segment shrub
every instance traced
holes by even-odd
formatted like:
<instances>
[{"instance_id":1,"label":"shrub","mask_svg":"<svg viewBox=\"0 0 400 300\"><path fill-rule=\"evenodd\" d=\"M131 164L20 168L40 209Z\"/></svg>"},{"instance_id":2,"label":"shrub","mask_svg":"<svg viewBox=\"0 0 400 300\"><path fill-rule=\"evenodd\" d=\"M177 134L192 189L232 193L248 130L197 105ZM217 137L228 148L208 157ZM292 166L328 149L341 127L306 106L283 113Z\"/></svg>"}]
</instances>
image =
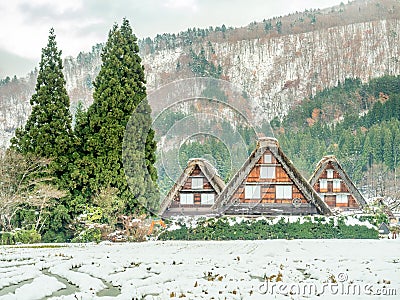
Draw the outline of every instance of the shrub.
<instances>
[{"instance_id":1,"label":"shrub","mask_svg":"<svg viewBox=\"0 0 400 300\"><path fill-rule=\"evenodd\" d=\"M378 213L380 214L362 215L356 217L361 221L367 221L373 225L378 227L383 223L389 224L389 219L387 215L383 213Z\"/></svg>"},{"instance_id":2,"label":"shrub","mask_svg":"<svg viewBox=\"0 0 400 300\"><path fill-rule=\"evenodd\" d=\"M41 241L41 236L36 230L32 229L30 230L20 230L15 232L14 237L15 243L22 243L26 244L31 243L37 243Z\"/></svg>"},{"instance_id":3,"label":"shrub","mask_svg":"<svg viewBox=\"0 0 400 300\"><path fill-rule=\"evenodd\" d=\"M41 241L41 236L36 230L32 229L30 230L18 230L10 232L2 232L0 236L0 240L2 245L13 245L17 243L29 244L32 243L37 243Z\"/></svg>"},{"instance_id":4,"label":"shrub","mask_svg":"<svg viewBox=\"0 0 400 300\"><path fill-rule=\"evenodd\" d=\"M12 232L1 232L0 236L0 240L2 245L10 245L15 244L14 237L14 236Z\"/></svg>"},{"instance_id":5,"label":"shrub","mask_svg":"<svg viewBox=\"0 0 400 300\"><path fill-rule=\"evenodd\" d=\"M90 228L85 229L72 239L71 242L76 243L81 243L94 242L99 243L101 240L101 236L102 236L100 228L92 227L88 227Z\"/></svg>"},{"instance_id":6,"label":"shrub","mask_svg":"<svg viewBox=\"0 0 400 300\"><path fill-rule=\"evenodd\" d=\"M199 220L195 228L189 227L184 224L179 224L181 228L171 231L164 231L159 237L160 240L250 240L273 239L351 239L355 238L364 239L375 239L379 238L378 231L365 226L355 225L346 225L343 219L339 218L336 226L333 218L329 219L325 218L314 218L314 222L310 219L303 219L303 224L298 220L292 223L282 218L278 220L275 224L266 219L252 220L245 220L239 223L229 222L229 218Z\"/></svg>"}]
</instances>

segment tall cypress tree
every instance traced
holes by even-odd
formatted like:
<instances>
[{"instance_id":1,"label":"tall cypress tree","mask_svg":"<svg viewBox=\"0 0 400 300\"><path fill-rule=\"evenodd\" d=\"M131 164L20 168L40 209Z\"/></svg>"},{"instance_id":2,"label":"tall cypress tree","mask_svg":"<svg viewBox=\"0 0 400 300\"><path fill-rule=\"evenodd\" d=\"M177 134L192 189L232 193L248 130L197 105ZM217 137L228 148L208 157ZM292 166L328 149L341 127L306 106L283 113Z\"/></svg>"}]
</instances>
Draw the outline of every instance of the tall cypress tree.
<instances>
[{"instance_id":1,"label":"tall cypress tree","mask_svg":"<svg viewBox=\"0 0 400 300\"><path fill-rule=\"evenodd\" d=\"M119 196L126 204L126 213L132 213L136 208L137 201L146 190L141 187L137 193L130 190L126 178L122 159L123 143L126 127L131 117L136 118L134 112L138 105L145 108L145 114L140 114L141 132L145 134L145 140L141 139L142 135L138 131L130 142L139 145L142 150L137 158L143 162L146 166L151 179L144 175L141 168L137 165L136 175L138 179L133 181L142 186L153 185L152 181L156 179L156 173L153 165L155 161L155 149L156 145L153 139L154 133L150 128L151 123L150 108L146 101L146 92L144 71L139 54L137 39L133 33L128 20L124 19L120 28L116 25L110 30L107 41L102 53L102 64L101 69L94 83L95 90L93 96L94 101L86 113L77 120L75 131L80 140L83 154L80 160L81 170L80 174L76 174L84 195L90 197L99 193L104 188L111 187L119 189Z\"/></svg>"},{"instance_id":2,"label":"tall cypress tree","mask_svg":"<svg viewBox=\"0 0 400 300\"><path fill-rule=\"evenodd\" d=\"M48 42L42 52L35 92L30 101L32 107L32 111L24 128L17 129L15 137L11 141L11 147L24 155L32 154L39 157L50 158L49 174L54 178L58 187L64 188L67 182L71 159L71 155L75 144L72 128L72 117L69 110L70 102L65 86L66 82L62 72L63 66L61 55L62 52L57 48L56 37L53 27L49 33ZM64 241L66 238L66 224L70 222L69 205L66 198L56 201L55 205L50 209L50 218L46 223L44 240L49 241Z\"/></svg>"},{"instance_id":3,"label":"tall cypress tree","mask_svg":"<svg viewBox=\"0 0 400 300\"><path fill-rule=\"evenodd\" d=\"M57 48L56 37L53 29L51 29L46 47L42 49L42 52L35 92L30 101L32 107L32 111L24 128L17 129L16 135L11 141L12 147L21 153L25 154L29 153L37 156L55 159L55 169L59 171L66 168L67 159L66 154L71 152L72 142L73 138L72 131L72 118L69 109L70 101L65 86L66 81L62 72L63 68L61 53Z\"/></svg>"}]
</instances>

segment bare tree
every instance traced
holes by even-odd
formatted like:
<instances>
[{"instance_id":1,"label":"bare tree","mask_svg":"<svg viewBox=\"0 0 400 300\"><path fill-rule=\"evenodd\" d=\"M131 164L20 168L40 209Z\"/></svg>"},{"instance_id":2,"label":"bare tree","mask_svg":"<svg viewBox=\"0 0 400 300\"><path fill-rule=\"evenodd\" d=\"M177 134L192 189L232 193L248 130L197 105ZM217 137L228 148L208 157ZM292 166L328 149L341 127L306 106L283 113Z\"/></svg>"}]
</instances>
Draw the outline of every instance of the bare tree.
<instances>
[{"instance_id":1,"label":"bare tree","mask_svg":"<svg viewBox=\"0 0 400 300\"><path fill-rule=\"evenodd\" d=\"M51 199L58 199L65 196L65 192L59 190L50 184L53 178L49 177L48 170L49 159L35 157L30 155L24 156L12 150L8 150L0 155L0 229L8 231L13 230L12 221L18 211L25 205L32 207L37 211L37 218L35 226L36 230L40 231L43 221L42 216L45 209L51 205L50 202Z\"/></svg>"},{"instance_id":2,"label":"bare tree","mask_svg":"<svg viewBox=\"0 0 400 300\"><path fill-rule=\"evenodd\" d=\"M387 205L394 211L399 210L400 208L400 191L397 186L397 178L396 169L390 171L384 164L380 163L381 164L374 164L369 168L365 174L363 181L361 185L367 187L367 190L370 197L382 197Z\"/></svg>"}]
</instances>

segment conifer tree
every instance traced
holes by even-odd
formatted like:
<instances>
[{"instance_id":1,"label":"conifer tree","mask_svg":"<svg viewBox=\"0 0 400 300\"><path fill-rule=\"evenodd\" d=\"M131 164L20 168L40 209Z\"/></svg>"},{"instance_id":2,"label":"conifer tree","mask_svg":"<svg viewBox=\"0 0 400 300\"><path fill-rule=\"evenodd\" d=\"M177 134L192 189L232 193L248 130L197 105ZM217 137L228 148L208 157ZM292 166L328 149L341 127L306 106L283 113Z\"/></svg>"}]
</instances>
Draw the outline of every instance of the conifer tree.
<instances>
[{"instance_id":1,"label":"conifer tree","mask_svg":"<svg viewBox=\"0 0 400 300\"><path fill-rule=\"evenodd\" d=\"M128 20L124 19L121 27L114 25L110 32L102 53L102 67L94 82L95 90L93 96L94 101L86 113L80 115L76 122L75 132L80 141L83 155L80 160L80 174L76 174L83 193L87 197L93 197L104 188L118 188L118 196L125 202L126 213L132 213L136 209L137 201L149 187L153 185L152 181L157 179L154 166L156 145L153 140L154 132L150 129L151 123L150 108L146 101L146 92L144 71L139 54L139 49L136 37L133 33ZM134 136L130 137L129 143L136 145L142 150L134 157L139 161L134 170L136 178L131 181L136 185L134 193L129 189L122 159L123 143L126 127L131 117L136 120L130 120L131 124L140 123L141 129L135 132ZM147 178L143 172L140 164L144 164L152 178ZM144 108L145 113L133 114L139 104Z\"/></svg>"},{"instance_id":2,"label":"conifer tree","mask_svg":"<svg viewBox=\"0 0 400 300\"><path fill-rule=\"evenodd\" d=\"M53 27L49 32L48 42L46 46L42 51L35 91L30 101L32 107L32 111L24 128L17 129L15 137L11 141L11 148L24 155L32 155L50 159L49 174L53 179L53 183L59 188L64 189L67 184L69 169L71 166L71 155L74 149L75 140L72 130L72 117L69 110L70 102L65 86L66 82L62 72L63 66L61 55L62 52L57 48L56 37ZM69 203L67 203L67 198L62 198L51 204L50 213L50 217L47 221L44 229L46 232L43 239L47 241L65 241L66 237L66 226L70 221L70 214Z\"/></svg>"},{"instance_id":3,"label":"conifer tree","mask_svg":"<svg viewBox=\"0 0 400 300\"><path fill-rule=\"evenodd\" d=\"M57 48L54 29L51 29L46 47L42 49L42 52L35 92L30 101L32 108L31 114L27 121L25 127L17 130L15 138L12 139L12 147L22 154L30 153L40 157L52 158L54 162L53 166L57 172L65 170L68 159L67 154L71 152L73 136L72 133L72 118L69 109L70 101L65 86L66 81L62 72L63 68L61 53Z\"/></svg>"}]
</instances>

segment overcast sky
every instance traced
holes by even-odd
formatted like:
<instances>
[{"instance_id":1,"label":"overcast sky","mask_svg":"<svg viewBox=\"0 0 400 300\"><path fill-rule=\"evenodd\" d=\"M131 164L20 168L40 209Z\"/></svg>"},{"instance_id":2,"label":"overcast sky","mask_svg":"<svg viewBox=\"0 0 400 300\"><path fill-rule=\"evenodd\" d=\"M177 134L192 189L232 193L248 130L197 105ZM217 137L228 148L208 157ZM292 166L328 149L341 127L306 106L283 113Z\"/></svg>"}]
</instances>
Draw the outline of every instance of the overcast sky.
<instances>
[{"instance_id":1,"label":"overcast sky","mask_svg":"<svg viewBox=\"0 0 400 300\"><path fill-rule=\"evenodd\" d=\"M272 17L285 15L297 11L313 8L324 8L340 4L344 0L171 0L23 0L0 0L0 78L17 75L19 77L24 76L38 65L40 60L41 50L46 44L50 27L54 28L59 49L63 51L63 57L71 55L76 56L80 51L89 52L94 44L105 42L108 32L114 23L120 24L125 16L129 20L134 31L138 38L153 37L157 34L166 32L175 33L194 27L203 28L223 25L237 27L246 25L253 21L261 21Z\"/></svg>"}]
</instances>

